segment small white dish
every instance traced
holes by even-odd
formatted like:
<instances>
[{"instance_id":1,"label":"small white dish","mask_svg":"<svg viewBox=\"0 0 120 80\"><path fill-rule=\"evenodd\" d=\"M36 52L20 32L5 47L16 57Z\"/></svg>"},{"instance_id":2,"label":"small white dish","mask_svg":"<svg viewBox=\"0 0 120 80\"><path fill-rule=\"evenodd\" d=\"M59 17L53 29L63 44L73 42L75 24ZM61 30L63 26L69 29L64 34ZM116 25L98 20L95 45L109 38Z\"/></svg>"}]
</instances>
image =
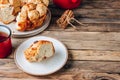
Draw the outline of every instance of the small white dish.
<instances>
[{"instance_id":1,"label":"small white dish","mask_svg":"<svg viewBox=\"0 0 120 80\"><path fill-rule=\"evenodd\" d=\"M22 31L18 31L17 28L16 30L17 26L16 22L11 22L13 23L7 24L7 25L2 23L1 21L0 23L1 25L5 25L9 27L10 28L12 32L12 36L15 37L27 37L35 35L45 30L48 26L51 20L51 13L49 9L45 20L42 26L41 27L34 30L21 32Z\"/></svg>"},{"instance_id":2,"label":"small white dish","mask_svg":"<svg viewBox=\"0 0 120 80\"><path fill-rule=\"evenodd\" d=\"M63 67L67 61L68 57L68 53L67 48L63 45L65 44L63 44L59 41L55 39L49 37L41 36L37 36L39 37L34 37L29 39L24 42L16 49L14 57L15 62L18 67L19 68L25 72L29 74L34 75L41 76L51 74L57 71ZM38 40L45 40L53 42L54 47L55 49L55 53L52 57L47 59L40 62L33 62L31 63L26 60L24 54L24 50L28 48L33 42L37 41Z\"/></svg>"}]
</instances>

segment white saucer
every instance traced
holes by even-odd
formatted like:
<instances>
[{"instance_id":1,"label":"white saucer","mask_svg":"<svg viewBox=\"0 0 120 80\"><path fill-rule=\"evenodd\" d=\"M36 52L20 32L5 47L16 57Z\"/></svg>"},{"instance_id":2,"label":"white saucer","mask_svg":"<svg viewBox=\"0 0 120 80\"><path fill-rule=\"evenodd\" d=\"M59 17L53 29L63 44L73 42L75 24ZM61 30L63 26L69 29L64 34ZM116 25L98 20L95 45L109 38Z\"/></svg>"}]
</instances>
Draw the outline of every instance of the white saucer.
<instances>
[{"instance_id":1,"label":"white saucer","mask_svg":"<svg viewBox=\"0 0 120 80\"><path fill-rule=\"evenodd\" d=\"M16 30L17 25L16 22L12 22L12 23L6 25L6 26L8 26L12 31L12 36L15 37L26 37L35 35L45 30L48 26L50 22L51 18L51 13L49 9L47 15L47 16L42 26L41 27L31 31L19 32L21 31ZM3 25L4 25L6 24L3 24L1 21L0 24Z\"/></svg>"},{"instance_id":2,"label":"white saucer","mask_svg":"<svg viewBox=\"0 0 120 80\"><path fill-rule=\"evenodd\" d=\"M16 64L20 69L29 74L33 75L37 75L39 76L51 74L57 71L63 67L67 61L68 57L68 52L66 47L59 41L55 39L43 36L37 36L39 37L34 37L27 40L20 45L15 52L14 59ZM26 60L24 54L24 50L28 48L33 42L37 41L38 40L47 40L53 42L54 48L55 46L55 53L53 57L47 59L40 62L35 62L31 63Z\"/></svg>"}]
</instances>

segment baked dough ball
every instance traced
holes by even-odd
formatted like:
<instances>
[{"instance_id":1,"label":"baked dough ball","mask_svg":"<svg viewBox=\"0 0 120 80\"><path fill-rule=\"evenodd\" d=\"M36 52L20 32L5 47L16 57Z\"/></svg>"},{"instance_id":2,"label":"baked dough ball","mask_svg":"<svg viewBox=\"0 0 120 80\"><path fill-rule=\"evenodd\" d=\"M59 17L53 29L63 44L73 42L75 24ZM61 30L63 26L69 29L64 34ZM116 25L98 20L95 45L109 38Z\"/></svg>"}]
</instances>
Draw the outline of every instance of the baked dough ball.
<instances>
[{"instance_id":1,"label":"baked dough ball","mask_svg":"<svg viewBox=\"0 0 120 80\"><path fill-rule=\"evenodd\" d=\"M35 42L31 45L31 46L24 51L25 58L30 62L38 62L48 58L54 55L55 51L54 47L52 42L44 40L40 40Z\"/></svg>"},{"instance_id":2,"label":"baked dough ball","mask_svg":"<svg viewBox=\"0 0 120 80\"><path fill-rule=\"evenodd\" d=\"M34 29L43 24L44 20L46 17L46 15L42 16L40 19L34 20L31 21L34 26L32 26ZM33 29L28 29L31 30Z\"/></svg>"},{"instance_id":3,"label":"baked dough ball","mask_svg":"<svg viewBox=\"0 0 120 80\"><path fill-rule=\"evenodd\" d=\"M24 12L20 12L17 17L16 20L19 22L24 22L27 18L27 12L26 11Z\"/></svg>"},{"instance_id":4,"label":"baked dough ball","mask_svg":"<svg viewBox=\"0 0 120 80\"><path fill-rule=\"evenodd\" d=\"M47 7L49 4L49 0L42 0L42 1Z\"/></svg>"},{"instance_id":5,"label":"baked dough ball","mask_svg":"<svg viewBox=\"0 0 120 80\"><path fill-rule=\"evenodd\" d=\"M40 17L44 15L46 12L47 14L47 7L43 4L39 4L36 6L36 10L39 11L40 15Z\"/></svg>"},{"instance_id":6,"label":"baked dough ball","mask_svg":"<svg viewBox=\"0 0 120 80\"><path fill-rule=\"evenodd\" d=\"M42 3L47 6L49 5L49 0L28 0L28 3L32 3L37 4Z\"/></svg>"},{"instance_id":7,"label":"baked dough ball","mask_svg":"<svg viewBox=\"0 0 120 80\"><path fill-rule=\"evenodd\" d=\"M25 5L24 5L21 10L22 11L27 11L34 10L36 8L36 4L30 3Z\"/></svg>"},{"instance_id":8,"label":"baked dough ball","mask_svg":"<svg viewBox=\"0 0 120 80\"><path fill-rule=\"evenodd\" d=\"M29 11L28 13L28 17L32 22L32 20L36 20L39 19L40 16L38 15L40 15L38 11L36 10L31 10L33 11Z\"/></svg>"}]
</instances>

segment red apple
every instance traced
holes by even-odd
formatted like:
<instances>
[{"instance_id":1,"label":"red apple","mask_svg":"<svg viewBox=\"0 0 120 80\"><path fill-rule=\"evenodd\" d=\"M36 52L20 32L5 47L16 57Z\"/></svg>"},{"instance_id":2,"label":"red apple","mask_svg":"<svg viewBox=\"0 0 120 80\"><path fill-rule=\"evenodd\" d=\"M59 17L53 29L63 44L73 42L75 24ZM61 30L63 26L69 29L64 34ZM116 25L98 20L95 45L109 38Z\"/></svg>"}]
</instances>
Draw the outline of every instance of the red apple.
<instances>
[{"instance_id":1,"label":"red apple","mask_svg":"<svg viewBox=\"0 0 120 80\"><path fill-rule=\"evenodd\" d=\"M79 6L82 0L53 0L53 3L57 6L64 9L71 9L75 8Z\"/></svg>"}]
</instances>

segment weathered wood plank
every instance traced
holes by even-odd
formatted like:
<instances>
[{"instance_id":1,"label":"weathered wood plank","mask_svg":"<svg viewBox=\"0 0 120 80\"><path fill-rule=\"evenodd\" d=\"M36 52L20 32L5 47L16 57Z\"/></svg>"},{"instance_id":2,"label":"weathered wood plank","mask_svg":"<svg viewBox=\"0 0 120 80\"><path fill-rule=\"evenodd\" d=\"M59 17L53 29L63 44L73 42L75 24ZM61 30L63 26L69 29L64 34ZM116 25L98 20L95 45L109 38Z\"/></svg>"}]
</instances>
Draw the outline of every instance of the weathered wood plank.
<instances>
[{"instance_id":1,"label":"weathered wood plank","mask_svg":"<svg viewBox=\"0 0 120 80\"><path fill-rule=\"evenodd\" d=\"M36 36L47 36L55 38L60 40L67 41L71 41L69 40L73 41L75 40L82 41L99 41L97 40L102 41L118 41L119 43L120 39L120 32L82 32L76 31L72 32L58 31L44 31L44 32ZM29 38L12 38L13 42L13 45L19 45L19 44Z\"/></svg>"},{"instance_id":2,"label":"weathered wood plank","mask_svg":"<svg viewBox=\"0 0 120 80\"><path fill-rule=\"evenodd\" d=\"M96 18L109 19L117 19L115 18L120 19L120 15L119 12L120 14L120 9L82 9L78 8L78 9L73 10L75 17L83 19L81 18ZM54 9L52 8L50 9L52 13L52 16L56 17L57 15L57 17L60 16L61 16L61 14L66 10L56 9L57 8Z\"/></svg>"},{"instance_id":3,"label":"weathered wood plank","mask_svg":"<svg viewBox=\"0 0 120 80\"><path fill-rule=\"evenodd\" d=\"M95 8L103 8L101 9L110 8L120 8L120 0L83 0L83 2L80 8L90 8L88 9Z\"/></svg>"},{"instance_id":4,"label":"weathered wood plank","mask_svg":"<svg viewBox=\"0 0 120 80\"><path fill-rule=\"evenodd\" d=\"M74 71L76 73L82 71L94 72L98 72L98 73L102 72L105 73L103 72L110 73L120 73L120 69L119 65L120 67L120 62L115 62L101 61L68 61L66 65L61 70L56 73L60 74L58 73L65 73L63 74L71 73L71 75ZM7 76L5 77L9 76L9 77L12 76L16 76L19 74L20 75L22 75L17 77L21 77L23 74L20 73L24 73L22 71L17 68L15 64L13 59L0 59L0 74L1 78L3 76ZM5 74L9 74L9 75L5 75ZM15 75L11 75L13 74L17 74ZM10 73L12 74L10 75L9 73ZM24 79L24 76L23 77Z\"/></svg>"},{"instance_id":5,"label":"weathered wood plank","mask_svg":"<svg viewBox=\"0 0 120 80\"><path fill-rule=\"evenodd\" d=\"M118 41L119 43L120 39L120 32L82 32L76 31L72 32L58 31L46 31L42 33L41 32L40 36L43 35L43 36L47 36L59 39L60 40L67 41L71 41L69 40L73 41L75 40L82 41L99 41L97 40L102 41Z\"/></svg>"},{"instance_id":6,"label":"weathered wood plank","mask_svg":"<svg viewBox=\"0 0 120 80\"><path fill-rule=\"evenodd\" d=\"M49 79L46 79L46 76L41 78L42 77L36 77L32 78L34 77L30 78L3 78L5 77L1 78L0 79L1 80L96 80L100 79L101 80L119 80L120 78L120 76L118 74L114 74L100 73L96 73L84 72L80 72L73 75L74 74L66 74L56 75L53 77L49 77Z\"/></svg>"},{"instance_id":7,"label":"weathered wood plank","mask_svg":"<svg viewBox=\"0 0 120 80\"><path fill-rule=\"evenodd\" d=\"M32 78L32 79L31 78L19 78L19 79L18 78L0 78L0 80L62 80L65 79L65 80L93 80L93 79L95 80L95 79L105 79L108 80L108 79L113 79L114 80L115 79L115 80L119 80L120 76L116 74L107 74L107 73L88 73L86 72L86 73L79 73L74 75L70 75L70 74L64 74L64 75L60 75L60 76L54 76L55 78L53 78L51 79L51 78L47 79L45 77L43 79L41 79L41 77L38 78L38 77L37 78ZM56 78L56 79L55 79Z\"/></svg>"},{"instance_id":8,"label":"weathered wood plank","mask_svg":"<svg viewBox=\"0 0 120 80\"><path fill-rule=\"evenodd\" d=\"M76 18L77 20L84 24L116 24L120 24L120 19L118 18L114 18L110 19L108 18L104 19L100 18ZM56 19L57 21L58 17L53 17L51 21L51 24L56 24ZM79 24L74 24L77 25ZM89 26L90 25L88 25L88 26ZM57 26L56 25L56 27L57 27ZM85 26L84 25L84 27L85 27Z\"/></svg>"},{"instance_id":9,"label":"weathered wood plank","mask_svg":"<svg viewBox=\"0 0 120 80\"><path fill-rule=\"evenodd\" d=\"M72 41L63 41L63 42L67 47L69 49L80 49L87 50L85 49L99 50L114 50L119 51L120 49L120 42L112 41L80 41L74 40Z\"/></svg>"},{"instance_id":10,"label":"weathered wood plank","mask_svg":"<svg viewBox=\"0 0 120 80\"><path fill-rule=\"evenodd\" d=\"M117 18L113 19L108 19L110 18L104 19L102 19L98 18L100 19L92 18L84 18L80 19L80 17L78 20L83 23L106 23L104 24L108 23L106 24L110 23L114 23L119 24L120 23L120 19Z\"/></svg>"},{"instance_id":11,"label":"weathered wood plank","mask_svg":"<svg viewBox=\"0 0 120 80\"><path fill-rule=\"evenodd\" d=\"M74 61L79 60L93 60L91 61L95 60L93 61L99 61L97 60L102 61L120 61L120 51L104 51L90 50L68 50L69 56L69 60L74 60L72 61L76 60ZM14 57L14 49L13 52L8 58L13 59Z\"/></svg>"},{"instance_id":12,"label":"weathered wood plank","mask_svg":"<svg viewBox=\"0 0 120 80\"><path fill-rule=\"evenodd\" d=\"M99 77L105 76L112 77L116 79L119 79L120 78L119 74L118 76L117 73L120 73L120 62L108 62L96 61L98 62L92 61L68 61L67 63L62 69L55 73L47 76L39 77L29 75L23 72L17 68L13 60L14 59L0 59L0 78L16 78L20 79L21 78L26 79L26 78L30 79L28 78L33 79L64 79L68 78L68 80L71 79L75 79L73 78L78 79L76 78L80 79L82 78L85 80L88 79L92 80L94 76L94 78ZM117 75L111 74L101 74L104 73L114 73ZM85 76L87 77L84 79L83 77L83 76L85 77ZM76 76L77 78L74 77Z\"/></svg>"},{"instance_id":13,"label":"weathered wood plank","mask_svg":"<svg viewBox=\"0 0 120 80\"><path fill-rule=\"evenodd\" d=\"M109 24L101 23L86 23L82 22L87 26L81 26L77 24L75 24L76 27L78 31L80 31L84 32L82 31L87 32L120 32L120 24L118 23L119 24L115 23L107 23ZM50 25L46 30L49 31L73 31L71 32L75 31L74 28L69 25L66 29L62 29L59 27L57 25L53 20Z\"/></svg>"},{"instance_id":14,"label":"weathered wood plank","mask_svg":"<svg viewBox=\"0 0 120 80\"><path fill-rule=\"evenodd\" d=\"M100 51L86 50L69 50L69 60L94 60L107 61L120 61L120 51Z\"/></svg>"},{"instance_id":15,"label":"weathered wood plank","mask_svg":"<svg viewBox=\"0 0 120 80\"><path fill-rule=\"evenodd\" d=\"M39 35L47 36L51 37L56 38L61 41L66 45L68 49L85 49L83 50L87 49L90 50L88 49L95 50L106 50L108 51L111 50L109 51L113 50L120 51L120 33L118 32L108 32L110 33L106 32L69 32L61 31L63 32L59 31L60 32L56 31L46 31L41 34ZM23 39L14 39L13 37L12 41L13 43L13 47L15 47L15 48L19 45L25 40L25 38Z\"/></svg>"}]
</instances>

